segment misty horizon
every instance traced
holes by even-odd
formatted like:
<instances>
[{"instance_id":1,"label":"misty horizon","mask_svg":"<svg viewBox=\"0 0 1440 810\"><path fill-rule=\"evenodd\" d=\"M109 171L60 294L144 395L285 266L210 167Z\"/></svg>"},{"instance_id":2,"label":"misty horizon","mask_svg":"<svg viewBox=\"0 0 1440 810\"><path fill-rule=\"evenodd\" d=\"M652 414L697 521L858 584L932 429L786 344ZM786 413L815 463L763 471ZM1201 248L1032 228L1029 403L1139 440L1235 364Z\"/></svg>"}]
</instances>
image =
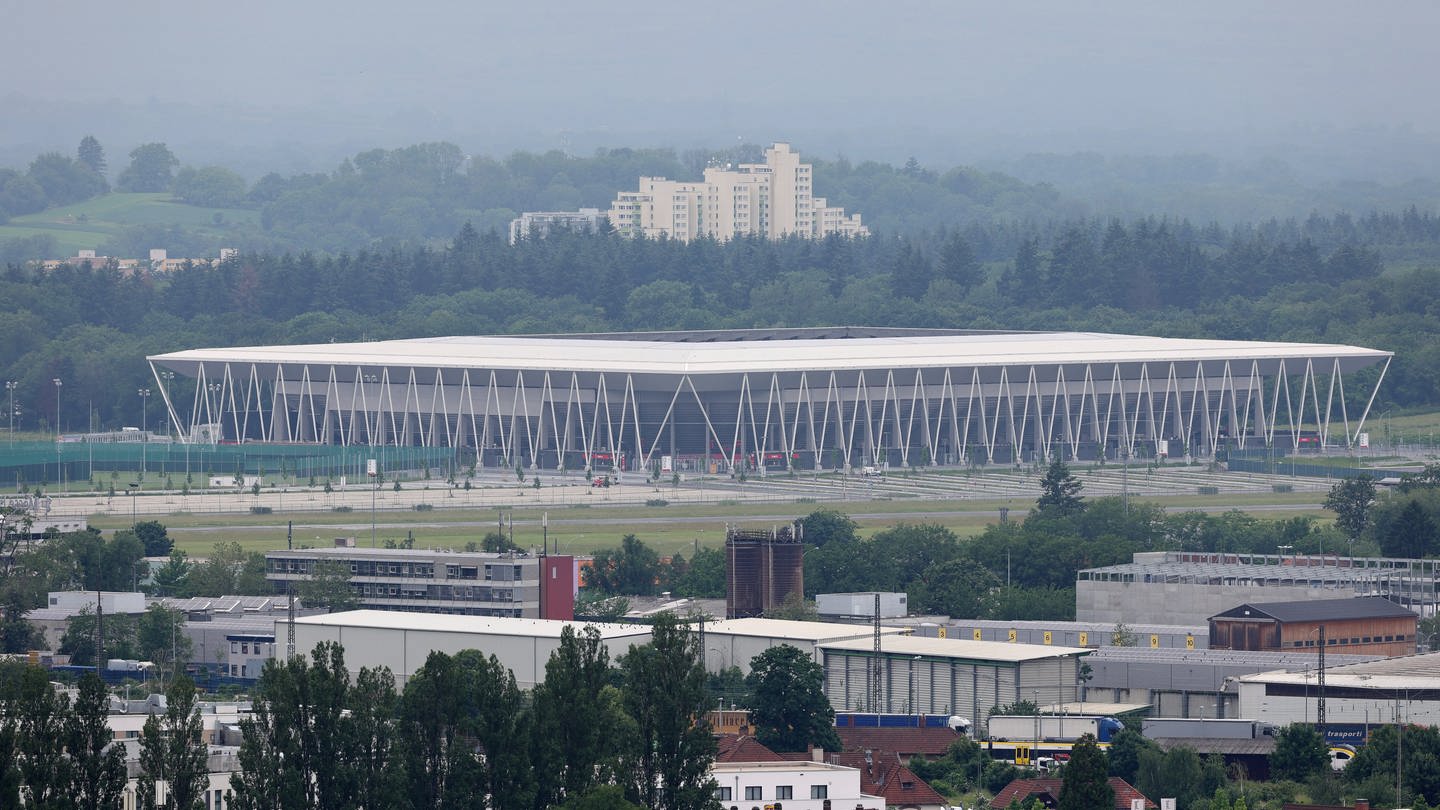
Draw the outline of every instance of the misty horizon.
<instances>
[{"instance_id":1,"label":"misty horizon","mask_svg":"<svg viewBox=\"0 0 1440 810\"><path fill-rule=\"evenodd\" d=\"M0 165L22 165L40 150L69 150L85 134L97 135L115 161L140 142L165 141L185 163L232 165L244 173L326 171L358 150L445 139L476 155L557 149L583 155L602 147L710 148L788 140L809 157L902 162L912 155L927 165L1000 164L1029 153L1214 154L1228 160L1294 159L1318 177L1362 177L1370 166L1391 182L1436 171L1440 116L1427 85L1438 62L1429 42L1440 7L1414 2L1385 7L1384 14L1345 3L1222 3L1177 7L1138 3L1056 4L996 8L944 3L912 3L891 8L846 1L813 7L741 2L717 11L654 3L627 6L623 15L595 5L538 11L522 4L430 3L398 10L377 4L256 4L228 10L160 0L82 10L27 3L10 10L0 42ZM73 31L77 15L90 33L70 52L45 32Z\"/></svg>"}]
</instances>

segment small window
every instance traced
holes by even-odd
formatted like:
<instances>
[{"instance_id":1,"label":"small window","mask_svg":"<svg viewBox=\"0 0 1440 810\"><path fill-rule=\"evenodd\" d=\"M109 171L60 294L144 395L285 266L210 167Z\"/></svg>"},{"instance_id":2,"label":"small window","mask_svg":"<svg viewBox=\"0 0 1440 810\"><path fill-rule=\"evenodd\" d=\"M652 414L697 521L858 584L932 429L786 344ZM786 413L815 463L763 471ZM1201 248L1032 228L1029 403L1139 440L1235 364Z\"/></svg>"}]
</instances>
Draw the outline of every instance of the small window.
<instances>
[{"instance_id":1,"label":"small window","mask_svg":"<svg viewBox=\"0 0 1440 810\"><path fill-rule=\"evenodd\" d=\"M715 798L720 801L728 801L732 799L732 790L729 786L718 787L715 793Z\"/></svg>"},{"instance_id":2,"label":"small window","mask_svg":"<svg viewBox=\"0 0 1440 810\"><path fill-rule=\"evenodd\" d=\"M828 785L812 785L810 791L810 799L828 799Z\"/></svg>"},{"instance_id":3,"label":"small window","mask_svg":"<svg viewBox=\"0 0 1440 810\"><path fill-rule=\"evenodd\" d=\"M781 785L776 787L775 799L780 800L788 800L793 798L793 790L792 786L786 785Z\"/></svg>"},{"instance_id":4,"label":"small window","mask_svg":"<svg viewBox=\"0 0 1440 810\"><path fill-rule=\"evenodd\" d=\"M745 800L762 800L762 788L759 786L745 786Z\"/></svg>"}]
</instances>

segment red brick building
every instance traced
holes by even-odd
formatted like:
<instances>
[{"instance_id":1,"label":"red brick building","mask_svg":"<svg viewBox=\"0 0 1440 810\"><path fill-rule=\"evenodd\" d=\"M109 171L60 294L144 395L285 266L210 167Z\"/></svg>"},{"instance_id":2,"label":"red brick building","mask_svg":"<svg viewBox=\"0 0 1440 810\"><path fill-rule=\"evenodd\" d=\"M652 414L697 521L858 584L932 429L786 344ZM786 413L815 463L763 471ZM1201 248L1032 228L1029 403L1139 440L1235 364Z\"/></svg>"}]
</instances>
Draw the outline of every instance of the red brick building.
<instances>
[{"instance_id":1,"label":"red brick building","mask_svg":"<svg viewBox=\"0 0 1440 810\"><path fill-rule=\"evenodd\" d=\"M1213 650L1284 651L1315 650L1320 642L1322 627L1327 650L1336 653L1381 655L1391 657L1415 653L1418 614L1380 596L1355 598L1243 604L1209 618L1209 647Z\"/></svg>"}]
</instances>

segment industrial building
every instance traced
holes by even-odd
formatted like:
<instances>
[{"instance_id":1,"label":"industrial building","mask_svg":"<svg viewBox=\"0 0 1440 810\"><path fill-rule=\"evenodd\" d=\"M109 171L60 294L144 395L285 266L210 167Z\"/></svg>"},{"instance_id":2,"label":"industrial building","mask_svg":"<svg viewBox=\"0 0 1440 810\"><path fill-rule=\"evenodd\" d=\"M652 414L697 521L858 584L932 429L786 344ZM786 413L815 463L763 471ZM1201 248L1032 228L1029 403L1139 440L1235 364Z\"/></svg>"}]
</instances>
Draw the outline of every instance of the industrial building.
<instances>
[{"instance_id":1,"label":"industrial building","mask_svg":"<svg viewBox=\"0 0 1440 810\"><path fill-rule=\"evenodd\" d=\"M1409 655L1416 652L1417 613L1381 597L1358 597L1341 599L1288 602L1247 603L1210 617L1211 648L1218 650L1290 650L1301 648L1312 650L1324 646L1328 651L1385 656Z\"/></svg>"},{"instance_id":2,"label":"industrial building","mask_svg":"<svg viewBox=\"0 0 1440 810\"><path fill-rule=\"evenodd\" d=\"M1236 683L1241 677L1267 671L1313 671L1319 662L1313 651L1257 652L1102 646L1093 650L1084 662L1088 668L1081 692L1084 701L1148 706L1153 716L1196 718L1226 718L1249 717L1241 713ZM1326 657L1330 663L1353 664L1376 660L1377 656L1335 654Z\"/></svg>"},{"instance_id":3,"label":"industrial building","mask_svg":"<svg viewBox=\"0 0 1440 810\"><path fill-rule=\"evenodd\" d=\"M798 648L817 663L824 663L819 651L821 643L864 638L872 645L875 634L874 627L849 624L752 618L741 618L715 622L697 623L696 627L703 635L707 670L717 673L731 667L739 667L743 673L748 673L750 661L765 650L783 644ZM883 626L879 633L886 643L906 632L904 628Z\"/></svg>"},{"instance_id":4,"label":"industrial building","mask_svg":"<svg viewBox=\"0 0 1440 810\"><path fill-rule=\"evenodd\" d=\"M1342 385L1346 374L1390 362L1388 352L1342 345L1182 339L1084 333L836 327L514 337L445 337L354 343L193 349L148 357L169 418L185 441L451 448L462 462L510 469L744 472L1008 463L1060 456L1070 459L1212 457L1218 447L1299 447L1302 437L1324 446L1353 446L1369 412L1350 413L1340 397L1291 396L1296 385L1307 391ZM1195 624L1229 604L1199 615Z\"/></svg>"},{"instance_id":5,"label":"industrial building","mask_svg":"<svg viewBox=\"0 0 1440 810\"><path fill-rule=\"evenodd\" d=\"M1131 563L1080 570L1076 582L1076 619L1083 622L1207 625L1209 618L1243 603L1332 600L1357 596L1382 596L1421 615L1434 615L1438 603L1437 586L1440 582L1440 560L1281 554L1250 554L1172 551L1136 553Z\"/></svg>"},{"instance_id":6,"label":"industrial building","mask_svg":"<svg viewBox=\"0 0 1440 810\"><path fill-rule=\"evenodd\" d=\"M1294 723L1314 723L1318 720L1320 701L1324 700L1327 738L1332 742L1362 743L1373 726L1388 724L1440 725L1440 652L1326 667L1323 691L1316 669L1262 672L1238 678L1240 716L1280 727Z\"/></svg>"},{"instance_id":7,"label":"industrial building","mask_svg":"<svg viewBox=\"0 0 1440 810\"><path fill-rule=\"evenodd\" d=\"M403 687L433 651L453 655L468 648L495 655L505 667L512 671L520 688L529 689L544 680L544 668L552 653L558 649L563 630L571 626L578 632L588 625L598 628L612 662L633 646L649 644L650 632L648 626L605 624L548 620L434 614L373 610L358 610L296 619L295 624L296 651L307 652L320 642L335 642L344 646L346 667L354 677L363 668L388 667L394 673L398 687ZM275 627L276 638L288 638L289 620L278 620Z\"/></svg>"},{"instance_id":8,"label":"industrial building","mask_svg":"<svg viewBox=\"0 0 1440 810\"><path fill-rule=\"evenodd\" d=\"M349 569L350 583L359 604L367 608L483 616L573 619L576 588L575 557L567 555L536 556L515 552L495 553L424 549L382 549L339 546L332 548L286 550L266 552L266 577L278 593L287 593L294 582L310 579L320 561L339 562Z\"/></svg>"},{"instance_id":9,"label":"industrial building","mask_svg":"<svg viewBox=\"0 0 1440 810\"><path fill-rule=\"evenodd\" d=\"M780 606L789 598L803 598L803 544L796 526L786 525L767 530L749 530L727 525L725 545L727 579L726 596L726 615L728 619L759 617Z\"/></svg>"},{"instance_id":10,"label":"industrial building","mask_svg":"<svg viewBox=\"0 0 1440 810\"><path fill-rule=\"evenodd\" d=\"M1029 645L903 636L882 637L878 660L873 637L822 642L817 645L826 673L825 692L835 710L935 715L958 715L973 719L986 718L991 708L1025 700L1042 705L1079 701L1080 659L1092 651L1073 647Z\"/></svg>"}]
</instances>

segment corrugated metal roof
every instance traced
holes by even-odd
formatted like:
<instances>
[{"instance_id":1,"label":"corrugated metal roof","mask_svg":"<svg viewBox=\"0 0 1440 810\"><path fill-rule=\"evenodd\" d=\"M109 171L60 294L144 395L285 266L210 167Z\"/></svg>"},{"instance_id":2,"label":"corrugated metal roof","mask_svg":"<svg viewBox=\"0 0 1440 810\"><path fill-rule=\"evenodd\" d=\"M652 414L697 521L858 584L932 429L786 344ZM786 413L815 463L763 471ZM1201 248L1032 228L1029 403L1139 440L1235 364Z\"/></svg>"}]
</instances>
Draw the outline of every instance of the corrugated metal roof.
<instances>
[{"instance_id":1,"label":"corrugated metal roof","mask_svg":"<svg viewBox=\"0 0 1440 810\"><path fill-rule=\"evenodd\" d=\"M1418 616L1415 612L1383 597L1370 596L1361 597L1304 601L1292 601L1257 603L1245 603L1210 618L1229 618L1266 617L1282 622L1302 622L1335 621L1349 619L1405 618Z\"/></svg>"},{"instance_id":2,"label":"corrugated metal roof","mask_svg":"<svg viewBox=\"0 0 1440 810\"><path fill-rule=\"evenodd\" d=\"M1070 647L906 636L887 636L882 639L882 653L892 655L915 655L957 659L993 661L1008 663L1016 663L1090 654L1091 649ZM869 637L843 641L825 642L818 645L822 650L868 651L873 649L873 642Z\"/></svg>"},{"instance_id":3,"label":"corrugated metal roof","mask_svg":"<svg viewBox=\"0 0 1440 810\"><path fill-rule=\"evenodd\" d=\"M357 610L300 618L296 620L297 626L357 627L398 630L430 631L487 635L527 636L541 638L559 638L565 626L573 626L578 630L588 626L597 627L603 638L623 638L649 635L649 628L644 626L524 618L469 616L399 611ZM277 627L284 625L284 620L276 620Z\"/></svg>"},{"instance_id":4,"label":"corrugated metal roof","mask_svg":"<svg viewBox=\"0 0 1440 810\"><path fill-rule=\"evenodd\" d=\"M1389 352L1345 345L1165 338L1080 332L1043 332L873 337L840 340L806 339L771 341L738 340L697 343L659 340L622 340L595 338L456 336L355 343L261 346L199 349L149 356L150 361L183 371L200 362L224 362L425 367L684 374L721 374L843 369L868 369L1164 362L1339 359L1344 370L1367 366L1392 356Z\"/></svg>"},{"instance_id":5,"label":"corrugated metal roof","mask_svg":"<svg viewBox=\"0 0 1440 810\"><path fill-rule=\"evenodd\" d=\"M817 642L864 637L869 639L874 631L870 626L831 622L816 622L753 618L738 618L704 623L704 629L707 634L716 634L763 638L776 638ZM895 627L882 627L882 635L893 636L905 632L905 628Z\"/></svg>"}]
</instances>

